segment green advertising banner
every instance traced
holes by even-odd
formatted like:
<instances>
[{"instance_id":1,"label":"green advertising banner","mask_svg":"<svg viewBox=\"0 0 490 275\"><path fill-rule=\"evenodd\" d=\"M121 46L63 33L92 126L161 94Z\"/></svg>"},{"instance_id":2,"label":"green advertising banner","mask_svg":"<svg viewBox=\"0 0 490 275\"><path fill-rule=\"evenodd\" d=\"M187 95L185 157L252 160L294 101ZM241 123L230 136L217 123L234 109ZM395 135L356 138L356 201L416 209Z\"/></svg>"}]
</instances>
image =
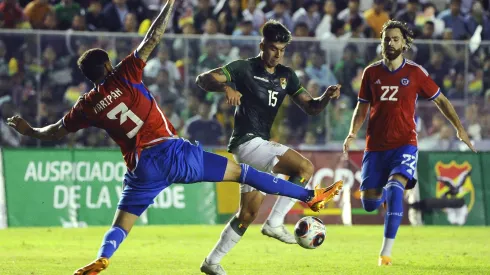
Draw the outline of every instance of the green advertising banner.
<instances>
[{"instance_id":1,"label":"green advertising banner","mask_svg":"<svg viewBox=\"0 0 490 275\"><path fill-rule=\"evenodd\" d=\"M17 150L3 149L4 166L6 201L9 227L24 226L48 226L81 227L92 225L107 225L111 224L122 190L122 182L126 167L118 150ZM214 183L200 183L191 185L175 184L164 190L157 197L154 204L142 215L138 224L215 224L217 215L216 210L216 191Z\"/></svg>"},{"instance_id":2,"label":"green advertising banner","mask_svg":"<svg viewBox=\"0 0 490 275\"><path fill-rule=\"evenodd\" d=\"M479 154L458 152L420 152L418 166L419 184L421 199L432 198L464 198L465 202L464 206L460 208L447 208L443 210L437 210L430 214L424 214L424 224L445 225L486 225L484 193L482 173L482 165Z\"/></svg>"}]
</instances>

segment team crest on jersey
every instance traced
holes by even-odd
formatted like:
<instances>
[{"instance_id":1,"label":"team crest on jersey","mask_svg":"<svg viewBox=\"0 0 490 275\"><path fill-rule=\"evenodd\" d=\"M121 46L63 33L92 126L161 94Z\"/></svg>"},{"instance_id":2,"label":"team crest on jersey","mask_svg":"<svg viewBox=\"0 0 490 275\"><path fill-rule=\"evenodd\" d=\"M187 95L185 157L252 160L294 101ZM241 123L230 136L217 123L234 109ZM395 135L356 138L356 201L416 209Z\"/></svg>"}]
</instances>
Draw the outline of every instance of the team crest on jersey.
<instances>
[{"instance_id":1,"label":"team crest on jersey","mask_svg":"<svg viewBox=\"0 0 490 275\"><path fill-rule=\"evenodd\" d=\"M287 83L287 79L285 78L280 78L280 84L282 88L282 89L286 89Z\"/></svg>"},{"instance_id":2,"label":"team crest on jersey","mask_svg":"<svg viewBox=\"0 0 490 275\"><path fill-rule=\"evenodd\" d=\"M408 78L402 78L401 81L401 85L404 86L408 86L410 82Z\"/></svg>"}]
</instances>

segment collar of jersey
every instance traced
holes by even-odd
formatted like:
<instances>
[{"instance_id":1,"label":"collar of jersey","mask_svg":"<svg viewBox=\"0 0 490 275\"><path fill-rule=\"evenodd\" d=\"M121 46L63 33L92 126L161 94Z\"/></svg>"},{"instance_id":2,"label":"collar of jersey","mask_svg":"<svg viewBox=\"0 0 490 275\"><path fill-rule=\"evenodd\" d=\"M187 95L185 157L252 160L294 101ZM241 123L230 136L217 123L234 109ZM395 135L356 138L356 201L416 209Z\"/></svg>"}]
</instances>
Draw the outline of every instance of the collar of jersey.
<instances>
[{"instance_id":1,"label":"collar of jersey","mask_svg":"<svg viewBox=\"0 0 490 275\"><path fill-rule=\"evenodd\" d=\"M403 68L406 62L406 60L407 59L403 58L403 61L401 65L396 69L392 71L388 68L384 62L384 59L382 62L384 68L389 72L393 74L394 74Z\"/></svg>"}]
</instances>

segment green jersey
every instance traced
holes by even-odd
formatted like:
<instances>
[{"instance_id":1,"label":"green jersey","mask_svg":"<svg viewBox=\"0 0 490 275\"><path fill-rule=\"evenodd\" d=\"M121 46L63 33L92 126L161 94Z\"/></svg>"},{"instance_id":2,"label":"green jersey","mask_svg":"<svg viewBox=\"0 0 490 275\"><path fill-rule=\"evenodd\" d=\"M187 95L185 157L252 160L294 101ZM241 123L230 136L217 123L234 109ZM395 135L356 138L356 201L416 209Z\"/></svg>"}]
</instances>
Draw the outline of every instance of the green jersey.
<instances>
[{"instance_id":1,"label":"green jersey","mask_svg":"<svg viewBox=\"0 0 490 275\"><path fill-rule=\"evenodd\" d=\"M237 108L234 115L235 120L233 132L228 147L230 152L241 144L256 137L260 137L266 140L270 140L270 131L277 113L286 95L292 96L296 96L306 90L301 85L297 76L291 68L281 65L276 66L274 74L267 73L260 56L244 60L236 60L223 67L223 71L227 78L228 82L234 82L237 91L242 94L241 103Z\"/></svg>"}]
</instances>

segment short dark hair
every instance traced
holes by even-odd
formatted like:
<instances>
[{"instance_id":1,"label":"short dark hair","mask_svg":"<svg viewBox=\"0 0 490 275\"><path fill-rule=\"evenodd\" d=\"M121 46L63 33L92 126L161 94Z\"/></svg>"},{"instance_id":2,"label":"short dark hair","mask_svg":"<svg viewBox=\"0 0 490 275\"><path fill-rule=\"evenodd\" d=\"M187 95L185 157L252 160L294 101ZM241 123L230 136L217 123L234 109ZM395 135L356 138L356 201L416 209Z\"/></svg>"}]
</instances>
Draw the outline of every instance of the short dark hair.
<instances>
[{"instance_id":1,"label":"short dark hair","mask_svg":"<svg viewBox=\"0 0 490 275\"><path fill-rule=\"evenodd\" d=\"M414 38L414 34L407 24L401 21L392 20L388 20L383 26L381 33L381 36L386 30L391 29L398 29L401 31L402 35L406 42L407 50L410 49Z\"/></svg>"},{"instance_id":2,"label":"short dark hair","mask_svg":"<svg viewBox=\"0 0 490 275\"><path fill-rule=\"evenodd\" d=\"M99 48L96 48L85 51L80 57L77 62L78 66L86 78L95 83L105 77L105 64L109 59L108 53L104 50Z\"/></svg>"},{"instance_id":3,"label":"short dark hair","mask_svg":"<svg viewBox=\"0 0 490 275\"><path fill-rule=\"evenodd\" d=\"M292 38L291 32L281 23L279 21L270 19L266 22L263 27L262 32L263 37L266 42L270 42L274 43L278 42L281 43L285 43L289 44L291 42Z\"/></svg>"}]
</instances>

